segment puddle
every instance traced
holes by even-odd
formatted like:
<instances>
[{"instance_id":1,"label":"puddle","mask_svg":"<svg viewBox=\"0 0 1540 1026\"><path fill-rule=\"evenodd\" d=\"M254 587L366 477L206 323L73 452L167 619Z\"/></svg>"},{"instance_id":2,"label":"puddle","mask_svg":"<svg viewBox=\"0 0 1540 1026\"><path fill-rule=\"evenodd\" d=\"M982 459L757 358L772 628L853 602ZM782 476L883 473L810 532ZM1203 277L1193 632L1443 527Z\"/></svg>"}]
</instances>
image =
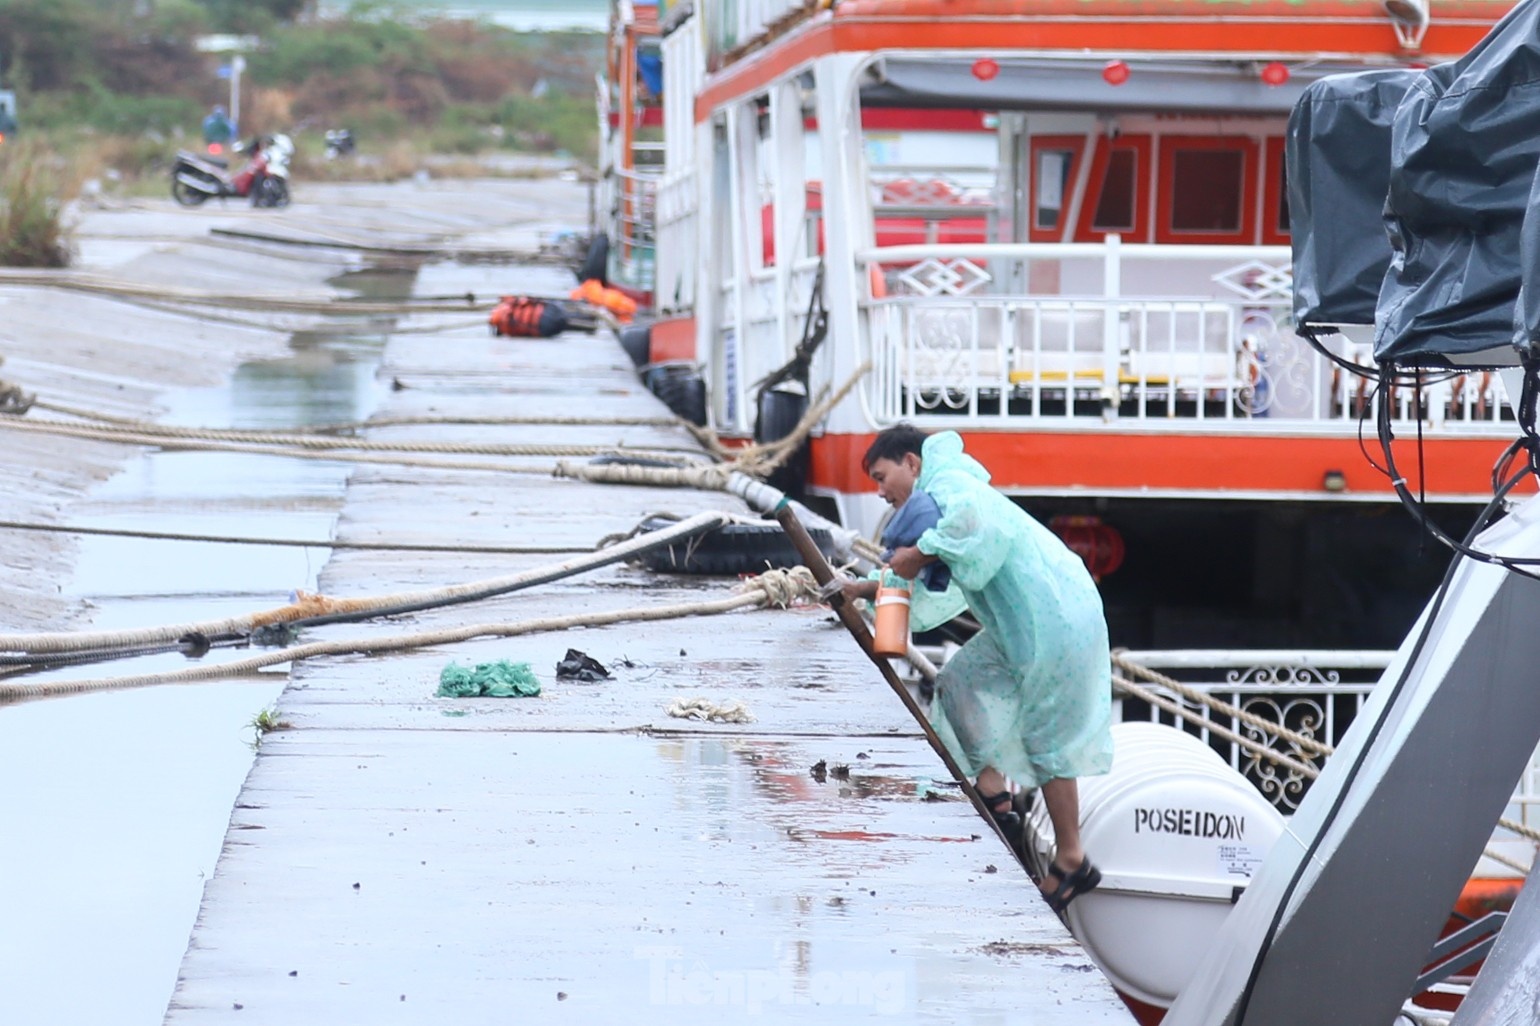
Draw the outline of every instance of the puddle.
<instances>
[{"instance_id":1,"label":"puddle","mask_svg":"<svg viewBox=\"0 0 1540 1026\"><path fill-rule=\"evenodd\" d=\"M252 761L253 718L276 700L288 678L286 666L242 680L109 692L0 708L0 823L0 906L6 910L0 952L9 985L0 990L0 1023L66 1023L161 1024L204 885L217 860L232 807ZM70 512L81 525L218 535L325 539L329 535L350 472L345 464L226 453L154 453L133 461ZM283 605L296 588L314 589L330 549L86 537L67 593L93 605L93 628L107 629L212 619ZM389 387L374 380L386 336L321 334L297 333L288 356L239 366L228 386L173 395L162 423L235 428L288 428L365 418ZM196 665L175 652L57 669L26 680L116 676ZM333 281L370 298L400 297L412 289L413 272L353 272ZM215 648L202 662L244 658L252 649Z\"/></svg>"}]
</instances>

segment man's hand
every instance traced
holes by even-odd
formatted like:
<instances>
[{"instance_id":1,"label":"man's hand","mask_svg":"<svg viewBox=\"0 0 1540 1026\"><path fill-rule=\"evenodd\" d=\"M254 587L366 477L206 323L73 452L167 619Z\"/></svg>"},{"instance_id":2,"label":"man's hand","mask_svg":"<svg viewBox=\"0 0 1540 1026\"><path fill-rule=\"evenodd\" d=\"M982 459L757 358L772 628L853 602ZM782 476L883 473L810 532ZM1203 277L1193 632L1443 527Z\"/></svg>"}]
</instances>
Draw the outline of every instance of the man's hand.
<instances>
[{"instance_id":1,"label":"man's hand","mask_svg":"<svg viewBox=\"0 0 1540 1026\"><path fill-rule=\"evenodd\" d=\"M843 584L840 590L847 601L862 599L869 601L875 600L878 587L878 582L874 580L866 580L848 579Z\"/></svg>"},{"instance_id":2,"label":"man's hand","mask_svg":"<svg viewBox=\"0 0 1540 1026\"><path fill-rule=\"evenodd\" d=\"M888 564L891 570L899 576L912 581L926 565L937 561L938 557L924 554L917 547L907 546L895 550Z\"/></svg>"}]
</instances>

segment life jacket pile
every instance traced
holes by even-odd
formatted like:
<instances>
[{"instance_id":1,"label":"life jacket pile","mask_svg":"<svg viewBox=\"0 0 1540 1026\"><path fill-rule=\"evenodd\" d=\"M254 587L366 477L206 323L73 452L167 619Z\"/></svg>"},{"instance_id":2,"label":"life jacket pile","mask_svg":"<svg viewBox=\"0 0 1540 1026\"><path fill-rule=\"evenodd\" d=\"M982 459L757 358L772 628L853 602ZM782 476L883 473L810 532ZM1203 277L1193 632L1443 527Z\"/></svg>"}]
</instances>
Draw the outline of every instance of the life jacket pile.
<instances>
[{"instance_id":1,"label":"life jacket pile","mask_svg":"<svg viewBox=\"0 0 1540 1026\"><path fill-rule=\"evenodd\" d=\"M570 325L566 310L558 303L539 300L526 296L503 296L488 318L494 335L510 337L549 338L566 331Z\"/></svg>"},{"instance_id":2,"label":"life jacket pile","mask_svg":"<svg viewBox=\"0 0 1540 1026\"><path fill-rule=\"evenodd\" d=\"M637 302L618 289L607 287L596 277L584 281L570 293L570 298L610 311L618 321L625 323L632 319L637 309Z\"/></svg>"}]
</instances>

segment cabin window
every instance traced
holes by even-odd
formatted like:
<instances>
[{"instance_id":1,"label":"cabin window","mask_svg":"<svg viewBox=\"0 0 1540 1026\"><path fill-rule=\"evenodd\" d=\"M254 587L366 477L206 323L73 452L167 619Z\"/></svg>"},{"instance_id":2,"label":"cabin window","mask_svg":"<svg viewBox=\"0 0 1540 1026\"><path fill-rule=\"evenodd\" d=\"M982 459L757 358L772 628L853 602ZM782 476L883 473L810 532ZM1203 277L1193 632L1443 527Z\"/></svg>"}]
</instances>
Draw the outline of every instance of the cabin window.
<instances>
[{"instance_id":1,"label":"cabin window","mask_svg":"<svg viewBox=\"0 0 1540 1026\"><path fill-rule=\"evenodd\" d=\"M1027 232L1029 241L1054 242L1062 240L1077 188L1085 139L1079 135L1032 136L1028 152Z\"/></svg>"},{"instance_id":2,"label":"cabin window","mask_svg":"<svg viewBox=\"0 0 1540 1026\"><path fill-rule=\"evenodd\" d=\"M1091 226L1094 232L1131 232L1136 224L1136 202L1139 164L1137 151L1126 148L1112 150L1108 156L1105 173Z\"/></svg>"},{"instance_id":3,"label":"cabin window","mask_svg":"<svg viewBox=\"0 0 1540 1026\"><path fill-rule=\"evenodd\" d=\"M1108 234L1117 234L1126 241L1145 242L1149 237L1151 136L1138 134L1105 135L1098 139L1091 163L1087 189L1088 201L1078 216L1075 239L1084 242L1102 241Z\"/></svg>"},{"instance_id":4,"label":"cabin window","mask_svg":"<svg viewBox=\"0 0 1540 1026\"><path fill-rule=\"evenodd\" d=\"M1161 142L1158 242L1220 243L1251 243L1256 241L1259 173L1254 140L1238 137L1162 137Z\"/></svg>"},{"instance_id":5,"label":"cabin window","mask_svg":"<svg viewBox=\"0 0 1540 1026\"><path fill-rule=\"evenodd\" d=\"M1239 233L1242 224L1245 163L1243 154L1237 151L1206 150L1178 150L1173 154L1174 184L1171 206L1171 227L1174 232Z\"/></svg>"},{"instance_id":6,"label":"cabin window","mask_svg":"<svg viewBox=\"0 0 1540 1026\"><path fill-rule=\"evenodd\" d=\"M1071 191L1071 176L1074 154L1072 150L1056 149L1045 149L1038 152L1035 178L1034 215L1034 228L1040 231L1059 229L1068 197Z\"/></svg>"}]
</instances>

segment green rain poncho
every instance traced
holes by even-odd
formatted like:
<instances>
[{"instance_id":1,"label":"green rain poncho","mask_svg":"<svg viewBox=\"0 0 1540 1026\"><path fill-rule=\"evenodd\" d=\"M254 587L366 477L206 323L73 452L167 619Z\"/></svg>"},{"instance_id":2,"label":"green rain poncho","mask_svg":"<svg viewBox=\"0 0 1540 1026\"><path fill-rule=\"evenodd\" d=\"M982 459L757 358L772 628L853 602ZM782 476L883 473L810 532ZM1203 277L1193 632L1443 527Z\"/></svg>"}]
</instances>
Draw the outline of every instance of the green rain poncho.
<instances>
[{"instance_id":1,"label":"green rain poncho","mask_svg":"<svg viewBox=\"0 0 1540 1026\"><path fill-rule=\"evenodd\" d=\"M1106 625L1099 593L1081 559L1047 529L990 486L986 469L964 452L960 435L949 430L929 437L922 446L922 469L916 484L937 502L943 517L918 538L920 552L939 557L952 570L953 588L936 596L916 587L910 626L916 631L934 627L957 613L963 600L984 628L947 662L939 677L931 717L940 737L970 776L991 765L1023 788L1034 788L1048 780L1104 774L1112 765L1110 660Z\"/></svg>"}]
</instances>

